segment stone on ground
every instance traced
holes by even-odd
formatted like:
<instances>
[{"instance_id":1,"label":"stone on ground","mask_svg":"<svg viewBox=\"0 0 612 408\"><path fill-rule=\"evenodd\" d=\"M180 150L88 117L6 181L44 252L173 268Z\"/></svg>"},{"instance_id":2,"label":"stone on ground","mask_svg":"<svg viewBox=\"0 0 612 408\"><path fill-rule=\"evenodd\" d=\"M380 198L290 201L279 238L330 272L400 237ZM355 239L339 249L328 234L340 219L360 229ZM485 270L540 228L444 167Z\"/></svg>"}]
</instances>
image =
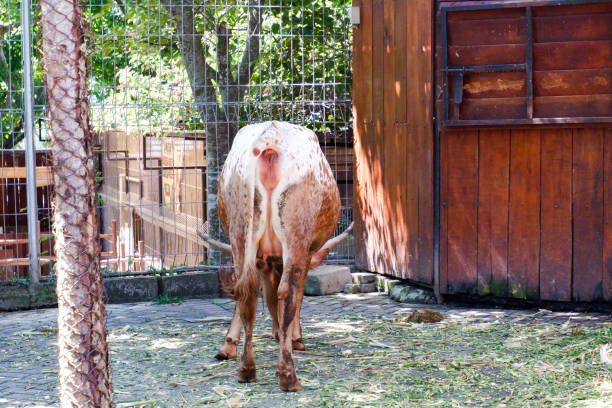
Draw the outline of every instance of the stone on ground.
<instances>
[{"instance_id":1,"label":"stone on ground","mask_svg":"<svg viewBox=\"0 0 612 408\"><path fill-rule=\"evenodd\" d=\"M138 302L153 300L158 294L158 286L157 277L153 276L138 276L136 277L127 277L105 278L103 284L107 303L115 303Z\"/></svg>"},{"instance_id":2,"label":"stone on ground","mask_svg":"<svg viewBox=\"0 0 612 408\"><path fill-rule=\"evenodd\" d=\"M169 296L183 297L187 298L192 297L215 297L219 296L221 290L220 288L218 275L216 272L206 271L207 272L190 273L175 275L161 277L161 288L163 293Z\"/></svg>"},{"instance_id":3,"label":"stone on ground","mask_svg":"<svg viewBox=\"0 0 612 408\"><path fill-rule=\"evenodd\" d=\"M309 271L304 291L306 295L325 295L339 293L344 289L345 285L351 282L351 277L350 268L346 266L328 265L322 265Z\"/></svg>"},{"instance_id":4,"label":"stone on ground","mask_svg":"<svg viewBox=\"0 0 612 408\"><path fill-rule=\"evenodd\" d=\"M413 303L436 304L436 299L434 294L432 290L420 288L414 286L402 284L393 286L390 292L390 297L394 300L400 302L409 303Z\"/></svg>"},{"instance_id":5,"label":"stone on ground","mask_svg":"<svg viewBox=\"0 0 612 408\"><path fill-rule=\"evenodd\" d=\"M352 274L352 282L355 284L365 284L372 283L376 282L376 274L367 272L355 272L353 273Z\"/></svg>"},{"instance_id":6,"label":"stone on ground","mask_svg":"<svg viewBox=\"0 0 612 408\"><path fill-rule=\"evenodd\" d=\"M350 283L345 285L344 289L344 293L354 294L359 293L365 293L378 292L376 281L372 283L368 283L360 284Z\"/></svg>"},{"instance_id":7,"label":"stone on ground","mask_svg":"<svg viewBox=\"0 0 612 408\"><path fill-rule=\"evenodd\" d=\"M401 280L396 279L381 275L377 275L376 277L376 281L378 289L378 291L383 293L388 294L394 286L401 283Z\"/></svg>"}]
</instances>

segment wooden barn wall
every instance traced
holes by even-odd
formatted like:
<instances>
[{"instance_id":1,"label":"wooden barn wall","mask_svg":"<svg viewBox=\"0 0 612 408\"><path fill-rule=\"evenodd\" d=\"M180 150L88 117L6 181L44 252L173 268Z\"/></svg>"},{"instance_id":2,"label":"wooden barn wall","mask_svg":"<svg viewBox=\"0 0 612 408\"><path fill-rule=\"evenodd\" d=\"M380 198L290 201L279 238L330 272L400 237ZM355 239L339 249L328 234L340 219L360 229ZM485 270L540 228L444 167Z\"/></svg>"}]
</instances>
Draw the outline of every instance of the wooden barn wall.
<instances>
[{"instance_id":1,"label":"wooden barn wall","mask_svg":"<svg viewBox=\"0 0 612 408\"><path fill-rule=\"evenodd\" d=\"M532 7L533 75L533 103L532 112L534 118L591 117L612 116L612 2L593 4ZM464 66L525 63L527 34L525 8L505 8L501 9L452 12L448 13L448 63L454 66ZM449 118L462 120L479 119L517 119L525 117L528 106L526 72L521 70L514 72L466 72L463 78L463 100L458 109L450 109Z\"/></svg>"},{"instance_id":2,"label":"wooden barn wall","mask_svg":"<svg viewBox=\"0 0 612 408\"><path fill-rule=\"evenodd\" d=\"M485 130L481 129L442 132L441 137L441 241L441 292L504 296L527 299L591 301L612 300L612 128L576 128L572 129Z\"/></svg>"},{"instance_id":3,"label":"wooden barn wall","mask_svg":"<svg viewBox=\"0 0 612 408\"><path fill-rule=\"evenodd\" d=\"M558 127L468 127L442 128L440 135L441 174L440 291L446 294L471 294L560 301L612 301L612 125L598 126L568 125L560 118ZM612 116L612 3L593 5L534 8L533 116L537 118L584 116ZM509 9L486 12L467 12L459 16L449 15L449 57L452 63L460 65L496 64L520 62L524 55L525 27L524 11ZM453 112L454 119L524 118L526 107L525 74L520 72L466 74L463 85L463 102ZM437 86L438 113L441 107L441 90ZM437 41L437 55L442 51Z\"/></svg>"},{"instance_id":4,"label":"wooden barn wall","mask_svg":"<svg viewBox=\"0 0 612 408\"><path fill-rule=\"evenodd\" d=\"M427 284L433 283L433 86L433 58L432 54L433 0L354 0L353 5L361 7L361 22L354 30L354 73L355 195L355 262L358 267Z\"/></svg>"}]
</instances>

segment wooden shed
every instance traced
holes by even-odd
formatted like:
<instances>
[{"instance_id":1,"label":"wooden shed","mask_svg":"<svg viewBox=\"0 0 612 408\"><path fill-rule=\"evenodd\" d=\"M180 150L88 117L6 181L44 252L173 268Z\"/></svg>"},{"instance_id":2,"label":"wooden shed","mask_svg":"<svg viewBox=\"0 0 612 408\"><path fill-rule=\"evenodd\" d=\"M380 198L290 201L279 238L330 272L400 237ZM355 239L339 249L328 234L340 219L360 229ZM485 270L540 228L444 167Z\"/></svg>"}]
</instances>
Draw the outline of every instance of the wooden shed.
<instances>
[{"instance_id":1,"label":"wooden shed","mask_svg":"<svg viewBox=\"0 0 612 408\"><path fill-rule=\"evenodd\" d=\"M360 9L360 20L354 29L354 86L356 263L359 267L431 286L442 295L484 295L534 300L612 302L612 1L571 0L509 0L453 2L441 0L353 0Z\"/></svg>"}]
</instances>

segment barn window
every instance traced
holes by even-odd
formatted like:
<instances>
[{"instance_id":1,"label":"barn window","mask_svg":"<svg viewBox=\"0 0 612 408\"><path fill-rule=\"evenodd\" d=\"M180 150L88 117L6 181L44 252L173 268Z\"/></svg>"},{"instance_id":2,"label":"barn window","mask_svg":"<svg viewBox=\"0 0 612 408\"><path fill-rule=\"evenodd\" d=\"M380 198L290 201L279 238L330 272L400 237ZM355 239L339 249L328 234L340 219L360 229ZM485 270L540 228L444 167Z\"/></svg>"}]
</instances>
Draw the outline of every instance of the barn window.
<instances>
[{"instance_id":1,"label":"barn window","mask_svg":"<svg viewBox=\"0 0 612 408\"><path fill-rule=\"evenodd\" d=\"M441 113L443 124L447 126L476 125L548 124L581 123L612 123L612 2L598 2L574 0L534 1L524 2L501 1L440 3L441 62L442 96Z\"/></svg>"}]
</instances>

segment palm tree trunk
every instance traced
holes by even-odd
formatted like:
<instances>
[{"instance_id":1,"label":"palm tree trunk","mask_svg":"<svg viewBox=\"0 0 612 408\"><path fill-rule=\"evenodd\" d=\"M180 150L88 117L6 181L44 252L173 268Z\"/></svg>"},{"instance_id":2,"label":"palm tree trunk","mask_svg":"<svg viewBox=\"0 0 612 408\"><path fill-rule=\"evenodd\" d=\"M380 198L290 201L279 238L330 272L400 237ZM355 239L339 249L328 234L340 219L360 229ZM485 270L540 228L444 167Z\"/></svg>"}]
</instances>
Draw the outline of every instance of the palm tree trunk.
<instances>
[{"instance_id":1,"label":"palm tree trunk","mask_svg":"<svg viewBox=\"0 0 612 408\"><path fill-rule=\"evenodd\" d=\"M54 207L54 223L57 281L58 309L58 326L59 394L61 407L112 407L112 403L109 370L102 282L99 263L100 246L95 195L94 171L92 151L93 143L89 120L89 109L86 84L87 76L84 36L84 23L78 0L41 0L43 27L43 51L52 138L52 149L55 190Z\"/></svg>"}]
</instances>

